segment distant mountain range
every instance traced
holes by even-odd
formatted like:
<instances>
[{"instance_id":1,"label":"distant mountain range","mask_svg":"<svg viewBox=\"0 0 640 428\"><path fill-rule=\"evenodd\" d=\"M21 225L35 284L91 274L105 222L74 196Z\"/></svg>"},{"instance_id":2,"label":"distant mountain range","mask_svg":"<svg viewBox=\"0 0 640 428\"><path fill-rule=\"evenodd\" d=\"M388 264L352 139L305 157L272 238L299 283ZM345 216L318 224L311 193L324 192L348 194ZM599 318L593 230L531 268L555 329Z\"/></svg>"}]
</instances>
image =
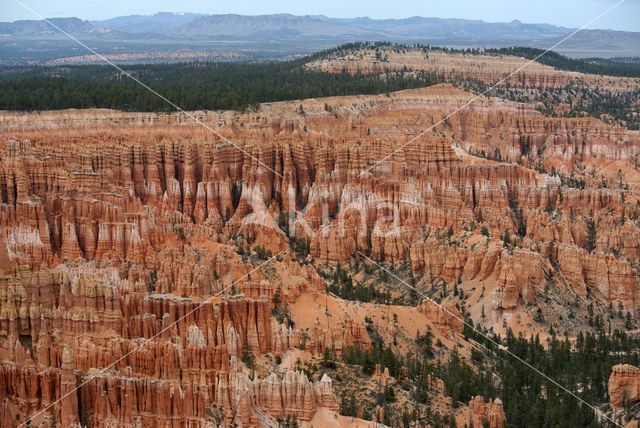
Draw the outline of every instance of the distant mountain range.
<instances>
[{"instance_id":1,"label":"distant mountain range","mask_svg":"<svg viewBox=\"0 0 640 428\"><path fill-rule=\"evenodd\" d=\"M489 23L478 20L414 17L403 19L372 19L365 17L349 19L330 18L325 16L300 16L285 14L251 16L231 14L217 15L160 12L153 15L128 15L100 21L84 21L78 18L52 18L51 22L78 39L91 41L106 53L139 52L151 49L195 49L200 51L218 46L215 42L225 43L236 42L232 49L259 49L259 43L268 43L274 46L273 57L277 57L280 47L289 55L307 53L311 50L349 41L380 40L411 43L416 42L455 47L491 47L517 45L548 47L567 35L573 29L547 24L528 24L516 20L506 23ZM44 62L75 53L70 45L52 45L51 41L63 39L67 37L43 21L24 20L0 24L0 64ZM600 30L582 31L557 48L557 52L578 56L629 56L640 51L640 33ZM20 47L27 47L29 52L21 52ZM17 59L7 58L13 54Z\"/></svg>"},{"instance_id":2,"label":"distant mountain range","mask_svg":"<svg viewBox=\"0 0 640 428\"><path fill-rule=\"evenodd\" d=\"M555 50L565 55L573 57L603 57L607 58L616 57L637 57L640 53L640 32L634 32L603 30L583 30L565 41ZM565 36L556 36L528 42L528 46L536 47L545 49L550 47L561 41Z\"/></svg>"},{"instance_id":3,"label":"distant mountain range","mask_svg":"<svg viewBox=\"0 0 640 428\"><path fill-rule=\"evenodd\" d=\"M128 15L100 21L92 21L92 24L106 28L134 33L159 33L161 34L169 32L176 28L184 25L204 16L204 14L192 13L182 13L160 12L153 15Z\"/></svg>"},{"instance_id":4,"label":"distant mountain range","mask_svg":"<svg viewBox=\"0 0 640 428\"><path fill-rule=\"evenodd\" d=\"M140 38L132 34L144 34L161 38L194 37L264 39L269 38L323 38L350 40L368 37L381 40L398 39L408 40L445 39L461 38L483 40L526 40L564 35L571 29L547 24L526 24L516 20L508 23L489 23L477 20L429 18L419 17L378 20L367 18L340 19L321 16L300 16L284 14L249 16L232 14L216 15L206 15L191 13L172 13L163 12L152 15L133 15L98 21L83 21L78 18L52 18L51 21L70 34L97 37ZM42 21L26 20L0 24L0 36L35 37L56 36L56 30Z\"/></svg>"}]
</instances>

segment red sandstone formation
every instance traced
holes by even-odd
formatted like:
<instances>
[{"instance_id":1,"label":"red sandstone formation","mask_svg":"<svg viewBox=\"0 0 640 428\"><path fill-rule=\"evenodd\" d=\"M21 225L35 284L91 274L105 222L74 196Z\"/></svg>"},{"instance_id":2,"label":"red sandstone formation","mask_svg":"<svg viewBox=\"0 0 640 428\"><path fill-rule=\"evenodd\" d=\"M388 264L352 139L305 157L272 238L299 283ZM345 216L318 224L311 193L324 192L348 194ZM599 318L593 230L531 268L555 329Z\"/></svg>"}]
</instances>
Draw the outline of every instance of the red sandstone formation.
<instances>
[{"instance_id":1,"label":"red sandstone formation","mask_svg":"<svg viewBox=\"0 0 640 428\"><path fill-rule=\"evenodd\" d=\"M573 72L566 72L519 57L504 55L452 53L435 50L425 50L418 48L399 48L379 46L361 48L352 52L338 52L307 64L308 68L336 73L347 72L353 74L358 73L372 73L390 71L411 71L422 70L438 73L450 78L479 80L486 83L494 83L504 79L501 84L513 87L534 87L543 89L564 87L574 80L584 80L591 84L598 84L618 88L638 85L638 79L609 77L605 78Z\"/></svg>"},{"instance_id":2,"label":"red sandstone formation","mask_svg":"<svg viewBox=\"0 0 640 428\"><path fill-rule=\"evenodd\" d=\"M368 350L372 348L371 340L363 323L351 320L347 314L340 324L329 329L323 327L321 322L317 318L314 326L311 330L311 340L306 345L307 348L315 352L321 353L326 348L335 351L337 355L341 356L350 348L356 346Z\"/></svg>"},{"instance_id":3,"label":"red sandstone formation","mask_svg":"<svg viewBox=\"0 0 640 428\"><path fill-rule=\"evenodd\" d=\"M475 396L469 403L469 407L471 414L473 426L475 428L480 428L484 426L484 421L488 422L490 428L502 428L507 420L503 408L502 401L497 397L495 401L491 400L486 404L481 396Z\"/></svg>"},{"instance_id":4,"label":"red sandstone formation","mask_svg":"<svg viewBox=\"0 0 640 428\"><path fill-rule=\"evenodd\" d=\"M640 369L627 364L623 364L614 366L608 382L608 388L611 405L615 410L620 410L625 404L632 405L640 401Z\"/></svg>"},{"instance_id":5,"label":"red sandstone formation","mask_svg":"<svg viewBox=\"0 0 640 428\"><path fill-rule=\"evenodd\" d=\"M462 316L457 308L453 304L437 305L433 300L424 300L418 307L419 312L424 313L431 322L444 332L450 331L461 333L463 330Z\"/></svg>"},{"instance_id":6,"label":"red sandstone formation","mask_svg":"<svg viewBox=\"0 0 640 428\"><path fill-rule=\"evenodd\" d=\"M274 374L263 380L250 381L246 370L236 358L245 346L258 355L270 352L281 353L293 345L293 332L277 325L270 314L268 300L248 301L236 298L200 307L183 322L161 334L162 329L183 314L189 313L194 304L188 299L146 298L142 301L133 295L119 296L117 291L110 297L119 300L118 315L113 316L111 335L119 334L123 337L161 337L141 347L130 338L121 343L105 342L103 351L95 342L80 339L70 340L74 345L73 355L69 347L61 350L52 343L63 336L56 323L41 319L39 330L32 331L27 349L20 330L20 318L6 324L15 349L6 350L8 358L17 362L0 365L2 398L8 397L21 415L28 415L60 398L86 381L79 391L62 399L61 404L54 407L57 420L68 426L79 422L79 405L94 410L88 415L92 426L150 424L177 418L183 424L207 419L206 409L215 406L229 410L232 404L242 406L238 418L254 423L251 409L256 406L266 409L276 417L292 413L302 420L309 420L317 407L336 408L331 389L331 379L326 376L317 384L312 384L302 374L290 372L281 380ZM69 289L73 302L72 308L80 315L83 301L89 302L85 296L76 297L82 280L78 279L76 290ZM76 337L89 334L94 330L90 323L82 323L72 328ZM95 323L100 323L101 311L99 307L92 317ZM45 395L33 395L37 389L46 390ZM109 334L103 319L102 335ZM244 388L249 388L253 395L245 395ZM110 367L106 372L92 367ZM138 313L146 314L144 320L137 318ZM85 374L79 378L75 375L78 370ZM240 403L233 401L242 396ZM89 305L95 309L95 301Z\"/></svg>"},{"instance_id":7,"label":"red sandstone formation","mask_svg":"<svg viewBox=\"0 0 640 428\"><path fill-rule=\"evenodd\" d=\"M337 409L328 375L313 383L301 372L254 373L239 360L249 351L261 361L265 354L280 355L298 349L317 356L328 348L340 356L351 347L373 348L363 321L338 314L339 320L326 325L313 314L305 331L271 314L309 293L319 297L327 286L313 264L351 263L360 251L380 263L406 266L425 285L469 283L478 291L486 285L492 310L510 315L537 301L549 286L638 315L640 291L636 261L640 253L640 231L632 218L637 207L640 174L628 164L638 153L640 134L591 119L545 117L531 106L483 98L410 145L405 143L474 96L446 85L385 95L304 101L305 117L296 113L299 103L272 103L247 114L204 112L193 113L241 146L244 153L177 115L131 114L101 111L0 113L0 404L0 425L11 426L55 402L54 406L34 418L35 423L55 421L66 426L88 422L92 426L200 425L211 421L212 408L221 409L227 422L234 418L252 427L262 414L311 420L317 407ZM426 299L417 310L451 339L463 330L455 304L444 302L449 313ZM493 427L503 427L504 415L500 401L486 403L477 398L470 403L475 427L485 417ZM537 67L520 80L523 86L555 87L568 75ZM585 189L563 187L560 179L513 163L526 158L548 169L585 178ZM615 369L610 382L612 404L619 409L621 392L635 385L625 370ZM602 187L582 169L601 169L611 184L623 176L630 186ZM505 162L487 160L472 153L496 154L498 147ZM330 103L338 118L324 110ZM75 393L56 401L85 382Z\"/></svg>"},{"instance_id":8,"label":"red sandstone formation","mask_svg":"<svg viewBox=\"0 0 640 428\"><path fill-rule=\"evenodd\" d=\"M373 379L375 380L377 384L382 386L386 386L390 378L390 374L388 368L386 367L382 371L380 364L376 364L375 369L375 371L373 375Z\"/></svg>"}]
</instances>

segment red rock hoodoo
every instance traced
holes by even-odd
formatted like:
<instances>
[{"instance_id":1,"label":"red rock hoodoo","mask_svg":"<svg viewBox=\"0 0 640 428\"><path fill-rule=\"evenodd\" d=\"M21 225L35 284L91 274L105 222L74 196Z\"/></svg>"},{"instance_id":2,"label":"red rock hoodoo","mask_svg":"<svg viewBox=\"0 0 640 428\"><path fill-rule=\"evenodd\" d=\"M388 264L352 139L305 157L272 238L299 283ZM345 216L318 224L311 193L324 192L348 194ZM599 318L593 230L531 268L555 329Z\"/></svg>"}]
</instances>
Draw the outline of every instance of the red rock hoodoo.
<instances>
[{"instance_id":1,"label":"red rock hoodoo","mask_svg":"<svg viewBox=\"0 0 640 428\"><path fill-rule=\"evenodd\" d=\"M614 366L608 382L608 388L611 405L615 410L619 410L626 404L632 405L640 401L640 370L636 367L626 364Z\"/></svg>"},{"instance_id":2,"label":"red rock hoodoo","mask_svg":"<svg viewBox=\"0 0 640 428\"><path fill-rule=\"evenodd\" d=\"M351 348L374 349L364 316L358 318L355 302L348 317L321 310L327 325L309 308L308 319L292 320L289 307L325 294L327 283L315 266L355 263L361 254L420 278L426 290L459 287L472 302L466 315L497 329L516 324L526 308L553 292L618 309L622 315L639 316L640 290L637 263L640 252L640 228L636 225L640 172L628 164L640 151L640 134L590 118L546 117L532 105L482 98L411 144L405 143L475 96L446 84L385 95L303 100L305 115L297 113L300 102L266 104L251 113L195 112L197 117L233 141L242 151L177 114L118 113L104 110L0 114L0 425L11 427L30 417L33 424L109 426L204 426L216 417L254 427L265 413L274 418L290 415L309 422L319 408L338 409L329 375L310 377L289 365L266 366L288 354L321 355L326 348L339 357ZM427 300L415 307L416 299L406 312L440 331L443 342L461 335L463 309L445 300L444 309ZM608 383L613 408L620 408L623 394L636 400L640 383L636 368L616 366ZM500 399L487 403L477 396L469 404L476 428L486 419L492 428L503 428L505 416ZM540 66L516 80L524 87L558 87L574 77ZM566 185L568 177L584 180L584 185ZM488 73L495 77L497 64L491 62ZM374 416L384 421L383 407ZM583 172L602 170L602 177ZM469 76L488 80L478 71Z\"/></svg>"}]
</instances>

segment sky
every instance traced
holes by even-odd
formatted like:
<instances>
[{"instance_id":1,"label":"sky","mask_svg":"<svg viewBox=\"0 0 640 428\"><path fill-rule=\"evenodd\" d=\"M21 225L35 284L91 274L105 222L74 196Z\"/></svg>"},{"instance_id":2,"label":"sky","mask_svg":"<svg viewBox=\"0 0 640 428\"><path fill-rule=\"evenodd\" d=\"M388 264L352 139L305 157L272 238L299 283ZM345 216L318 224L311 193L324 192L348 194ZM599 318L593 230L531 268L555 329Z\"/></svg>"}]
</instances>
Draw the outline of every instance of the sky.
<instances>
[{"instance_id":1,"label":"sky","mask_svg":"<svg viewBox=\"0 0 640 428\"><path fill-rule=\"evenodd\" d=\"M44 17L68 17L73 16L89 20L97 20L132 14L151 14L162 11L171 12L194 12L210 14L231 13L250 15L281 13L289 13L297 15L311 15L322 14L330 17L347 18L366 16L373 18L404 18L413 16L478 19L490 22L506 22L516 19L528 23L548 23L578 29L620 0L397 0L324 0L320 1L296 0L237 0L231 1L209 0L182 0L178 2L166 0L147 1L143 0L111 0L107 1L67 0L0 0L0 21L9 21L38 18L20 5L18 1L23 2ZM587 27L631 31L640 31L640 0L625 0L619 6Z\"/></svg>"}]
</instances>

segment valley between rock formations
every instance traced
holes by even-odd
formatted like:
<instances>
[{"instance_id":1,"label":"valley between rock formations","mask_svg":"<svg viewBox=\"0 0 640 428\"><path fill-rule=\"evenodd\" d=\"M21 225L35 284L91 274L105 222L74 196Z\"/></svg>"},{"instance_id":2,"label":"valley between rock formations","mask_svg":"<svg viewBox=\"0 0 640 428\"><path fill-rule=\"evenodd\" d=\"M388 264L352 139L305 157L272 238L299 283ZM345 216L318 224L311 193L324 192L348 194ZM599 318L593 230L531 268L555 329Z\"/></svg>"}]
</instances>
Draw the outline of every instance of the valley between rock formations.
<instances>
[{"instance_id":1,"label":"valley between rock formations","mask_svg":"<svg viewBox=\"0 0 640 428\"><path fill-rule=\"evenodd\" d=\"M605 317L613 328L636 328L640 311L640 230L637 222L640 203L640 133L590 117L547 117L531 105L485 96L440 124L442 118L474 98L473 94L447 84L383 95L340 97L265 104L251 112L194 112L195 116L235 144L215 136L183 115L84 110L0 114L0 426L16 427L28 420L32 426L229 426L277 426L277 418L294 417L303 426L368 427L385 420L384 408L366 397L382 385L403 385L383 367L358 378L347 364L335 370L316 369L327 352L339 360L352 349L373 349L376 337L399 353L414 352L416 335L430 331L439 343L438 360L455 350L467 358L478 345L463 334L462 316L495 333L550 336L550 328L571 338ZM453 416L458 425L504 427L506 397L478 397L454 407L441 379L432 377L429 409ZM632 366L615 366L609 381L612 408L620 410L624 400L640 401L640 371ZM345 269L355 282L389 294L386 303L349 301L326 289ZM543 89L564 74L536 65L533 85ZM359 397L356 418L338 415L344 390ZM365 254L419 290L417 294L358 254ZM396 386L396 403L386 410L398 412L412 397ZM435 128L409 145L405 144L434 124ZM421 297L421 293L442 303L447 311ZM497 73L490 67L472 77ZM411 419L412 428L428 426ZM349 378L361 389L347 388Z\"/></svg>"}]
</instances>

